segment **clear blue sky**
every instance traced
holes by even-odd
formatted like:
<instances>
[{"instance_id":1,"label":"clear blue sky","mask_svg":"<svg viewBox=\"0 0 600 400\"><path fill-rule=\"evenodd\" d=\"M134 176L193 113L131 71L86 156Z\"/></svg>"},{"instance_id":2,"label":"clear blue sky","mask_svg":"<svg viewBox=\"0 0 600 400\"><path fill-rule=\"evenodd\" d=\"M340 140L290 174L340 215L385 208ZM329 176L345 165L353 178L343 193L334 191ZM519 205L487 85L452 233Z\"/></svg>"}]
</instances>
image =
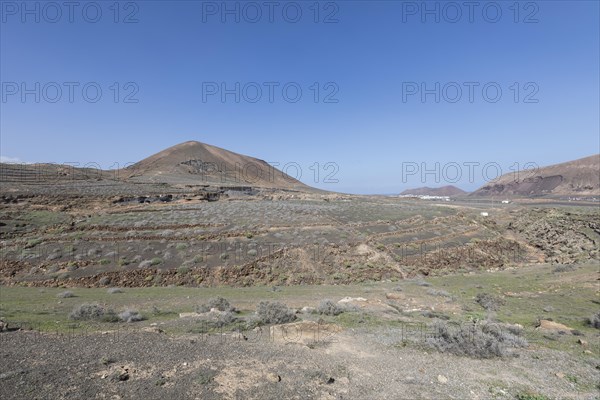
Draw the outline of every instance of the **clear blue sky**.
<instances>
[{"instance_id":1,"label":"clear blue sky","mask_svg":"<svg viewBox=\"0 0 600 400\"><path fill-rule=\"evenodd\" d=\"M268 5L258 1L262 14L257 23L251 23L257 12L240 1L240 22L220 8L222 2L180 1L153 1L121 2L116 24L113 1L99 1L82 10L85 0L73 12L73 22L69 22L69 10L40 9L39 15L23 13L23 2L2 2L0 77L2 84L0 155L4 158L32 162L95 162L104 168L136 161L182 141L196 140L283 165L294 161L303 168L302 181L329 190L357 193L396 193L408 187L445 185L443 174L437 183L434 175L402 177L407 162L433 169L435 164L459 163L464 178L455 184L470 191L483 183L482 165L497 162L506 173L513 163L546 165L599 153L599 25L599 1L553 1L521 2L516 16L512 1L494 3L483 12L484 1L474 10L472 23L466 7L460 17L443 2L427 2L428 9L440 8L439 23L433 15L421 15L421 3L397 1L351 1L321 2L316 24L313 1L299 1L284 8L284 0L275 9L270 23ZM225 82L228 88L249 83L279 82L270 103L266 85L257 103L248 101L257 94L251 84L238 104L233 96L207 95L203 102L203 82ZM403 82L425 83L429 88L455 81L463 87L462 97L454 104L455 88L452 84L437 104L433 96L406 95L411 86ZM102 89L102 98L94 104L83 99L82 86L93 81ZM294 104L284 99L281 87L295 81L302 90L302 98ZM482 97L482 86L491 81L502 89L502 96L495 104ZM326 162L336 162L338 183L323 183ZM21 83L35 91L35 82L40 82L40 103L32 93L21 98ZM473 183L467 179L467 162L477 162ZM471 103L464 82L478 82ZM336 103L324 103L325 96L337 87ZM126 103L123 99L137 87L136 103ZM320 162L321 173L316 184L311 166ZM70 103L67 82L78 82ZM53 104L57 92L51 81L63 86L61 97ZM319 101L315 103L313 82L319 82ZM98 22L92 24L98 4L103 13ZM303 11L298 23L292 23L298 7ZM118 102L114 103L115 82L119 82ZM495 24L495 6L503 13ZM516 81L519 88L518 102L514 101ZM138 23L122 23L130 15ZM87 95L94 97L93 85Z\"/></svg>"}]
</instances>

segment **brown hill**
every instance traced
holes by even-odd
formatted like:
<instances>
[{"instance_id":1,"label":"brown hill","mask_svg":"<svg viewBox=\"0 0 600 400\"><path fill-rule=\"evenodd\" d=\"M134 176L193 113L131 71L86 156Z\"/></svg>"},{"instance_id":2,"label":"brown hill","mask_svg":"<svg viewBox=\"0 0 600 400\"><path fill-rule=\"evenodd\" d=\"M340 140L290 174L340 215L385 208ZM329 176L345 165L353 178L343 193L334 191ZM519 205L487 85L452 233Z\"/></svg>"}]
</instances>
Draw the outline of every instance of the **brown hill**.
<instances>
[{"instance_id":1,"label":"brown hill","mask_svg":"<svg viewBox=\"0 0 600 400\"><path fill-rule=\"evenodd\" d=\"M483 186L470 195L477 196L542 196L546 195L567 196L593 196L600 195L600 154L589 157L544 167L530 171L522 171L518 174L513 172L506 174Z\"/></svg>"},{"instance_id":2,"label":"brown hill","mask_svg":"<svg viewBox=\"0 0 600 400\"><path fill-rule=\"evenodd\" d=\"M415 195L444 196L454 196L468 193L461 189L452 185L448 185L443 187L435 188L425 187L410 189L404 191L399 195Z\"/></svg>"},{"instance_id":3,"label":"brown hill","mask_svg":"<svg viewBox=\"0 0 600 400\"><path fill-rule=\"evenodd\" d=\"M42 184L50 184L60 182L91 180L111 179L115 174L109 171L104 171L95 167L96 165L91 163L85 168L81 168L66 164L36 163L37 164L14 163L0 163L0 182L7 183Z\"/></svg>"},{"instance_id":4,"label":"brown hill","mask_svg":"<svg viewBox=\"0 0 600 400\"><path fill-rule=\"evenodd\" d=\"M171 147L144 159L125 169L127 179L140 182L163 182L171 184L205 184L229 186L249 186L301 190L315 190L272 166L262 160L232 152L218 147L194 141L189 141Z\"/></svg>"}]
</instances>

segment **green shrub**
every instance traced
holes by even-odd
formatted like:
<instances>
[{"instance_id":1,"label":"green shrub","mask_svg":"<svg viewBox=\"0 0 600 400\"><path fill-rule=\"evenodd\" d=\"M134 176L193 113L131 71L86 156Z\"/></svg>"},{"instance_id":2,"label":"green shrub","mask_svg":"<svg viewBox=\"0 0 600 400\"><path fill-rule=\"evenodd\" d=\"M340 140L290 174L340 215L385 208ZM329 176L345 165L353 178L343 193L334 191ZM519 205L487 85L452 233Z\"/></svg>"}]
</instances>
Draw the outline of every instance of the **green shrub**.
<instances>
[{"instance_id":1,"label":"green shrub","mask_svg":"<svg viewBox=\"0 0 600 400\"><path fill-rule=\"evenodd\" d=\"M26 249L34 247L42 243L42 239L32 239L27 242L27 244L23 247L26 248Z\"/></svg>"},{"instance_id":2,"label":"green shrub","mask_svg":"<svg viewBox=\"0 0 600 400\"><path fill-rule=\"evenodd\" d=\"M189 273L189 268L185 266L180 266L179 268L178 266L177 273L183 275Z\"/></svg>"},{"instance_id":3,"label":"green shrub","mask_svg":"<svg viewBox=\"0 0 600 400\"><path fill-rule=\"evenodd\" d=\"M163 263L163 260L161 258L157 257L156 257L151 260L151 265L158 265Z\"/></svg>"}]
</instances>

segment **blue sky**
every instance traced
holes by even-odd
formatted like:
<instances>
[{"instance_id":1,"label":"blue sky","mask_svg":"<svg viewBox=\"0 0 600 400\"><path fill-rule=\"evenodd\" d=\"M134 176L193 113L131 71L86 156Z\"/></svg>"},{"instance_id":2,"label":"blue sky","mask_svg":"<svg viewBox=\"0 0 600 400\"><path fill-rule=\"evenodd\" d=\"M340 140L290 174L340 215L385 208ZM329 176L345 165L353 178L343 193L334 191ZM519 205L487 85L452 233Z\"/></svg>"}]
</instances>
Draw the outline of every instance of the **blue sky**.
<instances>
[{"instance_id":1,"label":"blue sky","mask_svg":"<svg viewBox=\"0 0 600 400\"><path fill-rule=\"evenodd\" d=\"M355 1L320 2L316 8L313 1L278 2L271 22L266 2L227 2L228 9L239 7L239 22L222 8L222 2L182 1L152 1L120 2L117 16L114 1L80 2L69 22L69 10L61 5L60 17L52 7L40 4L2 1L0 79L2 83L0 155L27 162L98 163L103 169L134 162L181 141L196 140L283 165L294 162L301 166L303 182L325 189L353 193L397 193L409 187L453 184L471 191L497 174L528 163L547 165L599 153L599 27L600 13L598 1L549 1L527 2L480 2L472 13L458 2ZM335 163L339 168L332 178L339 182L326 182L326 163ZM221 84L232 91L240 82L239 103L231 93L221 98ZM93 103L96 87L102 91L102 98ZM422 85L433 92L421 98ZM421 12L438 8L439 16ZM469 165L473 165L474 179L468 179ZM418 171L410 176L405 172L416 165ZM421 175L422 169L436 170L440 172ZM22 96L23 83L32 93ZM303 95L293 102L298 86ZM273 89L273 102L269 98L269 84ZM469 84L473 89L473 99L469 100ZM262 10L258 18L255 4ZM461 8L459 17L453 4Z\"/></svg>"}]
</instances>

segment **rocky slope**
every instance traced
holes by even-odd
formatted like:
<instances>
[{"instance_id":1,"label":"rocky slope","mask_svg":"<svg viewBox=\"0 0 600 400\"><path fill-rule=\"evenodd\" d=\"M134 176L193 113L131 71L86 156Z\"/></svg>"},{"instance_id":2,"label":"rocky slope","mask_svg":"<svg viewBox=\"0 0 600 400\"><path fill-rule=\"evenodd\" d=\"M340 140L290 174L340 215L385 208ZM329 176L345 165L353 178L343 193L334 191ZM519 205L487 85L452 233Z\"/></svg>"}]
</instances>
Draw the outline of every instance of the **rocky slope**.
<instances>
[{"instance_id":1,"label":"rocky slope","mask_svg":"<svg viewBox=\"0 0 600 400\"><path fill-rule=\"evenodd\" d=\"M506 174L476 190L470 195L477 196L524 196L531 197L548 195L563 196L595 196L600 195L600 154L589 157L527 171L513 172Z\"/></svg>"}]
</instances>

